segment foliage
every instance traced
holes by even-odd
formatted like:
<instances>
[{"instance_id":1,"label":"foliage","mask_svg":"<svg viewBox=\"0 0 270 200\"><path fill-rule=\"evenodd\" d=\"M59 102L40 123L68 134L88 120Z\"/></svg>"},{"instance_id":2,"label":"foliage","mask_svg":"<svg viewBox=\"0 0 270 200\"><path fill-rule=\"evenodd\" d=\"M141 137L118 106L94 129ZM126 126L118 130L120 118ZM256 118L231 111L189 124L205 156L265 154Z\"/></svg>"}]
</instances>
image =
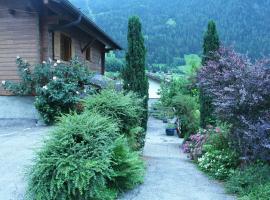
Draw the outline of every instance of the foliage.
<instances>
[{"instance_id":1,"label":"foliage","mask_svg":"<svg viewBox=\"0 0 270 200\"><path fill-rule=\"evenodd\" d=\"M161 96L160 100L164 106L168 107L171 106L173 97L180 93L181 94L189 94L189 91L187 87L188 83L188 81L186 78L178 77L173 77L171 81L169 82L164 82L161 84L160 95Z\"/></svg>"},{"instance_id":2,"label":"foliage","mask_svg":"<svg viewBox=\"0 0 270 200\"><path fill-rule=\"evenodd\" d=\"M197 159L201 157L208 149L213 150L211 149L220 150L229 149L229 138L230 128L231 127L226 124L219 124L217 127L209 126L205 129L200 129L198 133L190 136L184 143L182 147L184 153L189 153L191 159L197 161Z\"/></svg>"},{"instance_id":3,"label":"foliage","mask_svg":"<svg viewBox=\"0 0 270 200\"><path fill-rule=\"evenodd\" d=\"M198 165L200 169L207 173L211 176L217 179L223 180L230 176L231 170L237 167L237 155L232 151L228 149L218 150L208 148L208 150L202 157L198 159Z\"/></svg>"},{"instance_id":4,"label":"foliage","mask_svg":"<svg viewBox=\"0 0 270 200\"><path fill-rule=\"evenodd\" d=\"M243 196L254 192L254 189L258 186L262 185L266 183L269 183L270 179L270 166L265 164L260 163L256 163L241 169L239 169L235 170L227 181L225 186L228 192L237 194L241 196Z\"/></svg>"},{"instance_id":5,"label":"foliage","mask_svg":"<svg viewBox=\"0 0 270 200\"><path fill-rule=\"evenodd\" d=\"M112 159L112 167L114 171L114 174L111 180L111 185L112 183L113 187L122 192L128 189L131 189L137 185L143 182L145 169L143 160L140 158L137 152L134 152L130 149L128 144L125 138L121 137L116 140L113 148Z\"/></svg>"},{"instance_id":6,"label":"foliage","mask_svg":"<svg viewBox=\"0 0 270 200\"><path fill-rule=\"evenodd\" d=\"M144 98L143 105L144 109L142 124L143 128L147 129L148 109L148 99L149 95L148 93L149 85L145 70L146 65L145 63L146 53L146 49L144 45L144 39L142 33L142 28L141 23L139 17L134 16L129 19L128 28L128 50L126 54L126 65L122 71L123 83L123 88L127 91L132 91L138 94L142 98Z\"/></svg>"},{"instance_id":7,"label":"foliage","mask_svg":"<svg viewBox=\"0 0 270 200\"><path fill-rule=\"evenodd\" d=\"M206 134L208 135L207 142L206 140L205 146L208 145L217 150L228 149L230 148L230 143L229 139L230 135L230 129L231 127L227 124L221 124L219 123L217 127L211 127L206 130Z\"/></svg>"},{"instance_id":8,"label":"foliage","mask_svg":"<svg viewBox=\"0 0 270 200\"><path fill-rule=\"evenodd\" d=\"M118 129L117 124L110 119L94 113L86 113L79 115L68 115L62 118L56 129L52 134L38 154L31 172L28 188L28 193L29 199L42 200L56 200L63 199L68 200L81 199L97 199L104 200L115 199L116 193L115 189L107 187L107 181L114 177L114 172L111 166L112 149L114 142L118 136Z\"/></svg>"},{"instance_id":9,"label":"foliage","mask_svg":"<svg viewBox=\"0 0 270 200\"><path fill-rule=\"evenodd\" d=\"M184 58L185 62L185 66L184 70L185 74L190 75L188 76L192 76L196 75L197 72L201 66L202 62L202 60L198 55L194 54L188 54L190 55L185 55Z\"/></svg>"},{"instance_id":10,"label":"foliage","mask_svg":"<svg viewBox=\"0 0 270 200\"><path fill-rule=\"evenodd\" d=\"M177 127L175 123L168 123L166 127L168 129L176 129Z\"/></svg>"},{"instance_id":11,"label":"foliage","mask_svg":"<svg viewBox=\"0 0 270 200\"><path fill-rule=\"evenodd\" d=\"M238 199L241 200L255 200L253 199L260 200L269 200L270 198L270 182L267 183L262 185L257 186L251 190L252 191L243 197Z\"/></svg>"},{"instance_id":12,"label":"foliage","mask_svg":"<svg viewBox=\"0 0 270 200\"><path fill-rule=\"evenodd\" d=\"M226 124L220 124L216 127L209 126L205 131L207 137L202 149L203 153L202 157L198 159L198 164L200 168L211 176L218 179L223 180L228 178L233 170L237 167L239 163L239 158L238 160L239 155L232 149L230 147L229 137L230 133L230 126Z\"/></svg>"},{"instance_id":13,"label":"foliage","mask_svg":"<svg viewBox=\"0 0 270 200\"><path fill-rule=\"evenodd\" d=\"M50 124L54 123L57 118L62 114L68 113L72 111L76 110L81 98L81 94L86 92L83 85L87 84L87 80L90 74L84 66L77 61L73 60L68 64L63 63L59 63L55 66L52 66L52 64L46 64L44 71L42 66L37 67L35 71L36 80L45 79L41 77L48 77L41 74L48 71L54 77L46 79L48 80L47 84L42 87L38 87L36 90L37 96L36 95L35 105L40 114L45 122L45 123Z\"/></svg>"},{"instance_id":14,"label":"foliage","mask_svg":"<svg viewBox=\"0 0 270 200\"><path fill-rule=\"evenodd\" d=\"M121 134L125 135L130 141L134 141L134 138L138 138L137 139L136 143L132 144L132 146L142 146L142 140L144 141L144 136L135 135L131 135L135 133L142 134L138 131L132 132L131 130L140 126L141 124L143 110L142 106L142 100L138 98L135 94L131 92L125 95L123 92L117 92L113 90L102 90L99 94L93 95L85 99L85 109L92 112L97 112L103 115L108 116L114 119L118 123L120 130Z\"/></svg>"},{"instance_id":15,"label":"foliage","mask_svg":"<svg viewBox=\"0 0 270 200\"><path fill-rule=\"evenodd\" d=\"M5 89L11 92L16 95L29 95L33 93L34 91L34 83L32 74L30 70L31 70L31 65L26 61L19 57L17 57L16 61L18 68L17 66L18 72L19 77L20 75L21 80L19 83L11 81L4 81L4 85L2 82L4 89Z\"/></svg>"},{"instance_id":16,"label":"foliage","mask_svg":"<svg viewBox=\"0 0 270 200\"><path fill-rule=\"evenodd\" d=\"M124 64L123 60L122 60L118 58L111 52L112 53L106 54L106 71L111 72L119 72L123 69L124 65Z\"/></svg>"},{"instance_id":17,"label":"foliage","mask_svg":"<svg viewBox=\"0 0 270 200\"><path fill-rule=\"evenodd\" d=\"M210 61L207 65L201 69L199 76L199 85L207 94L212 99L216 114L220 120L232 124L232 133L231 138L234 143L234 148L241 153L242 157L247 160L255 160L259 159L266 160L270 160L270 140L269 136L270 118L270 76L269 61L266 60L258 61L253 64L245 57L229 49L221 48L216 56L219 57L219 60Z\"/></svg>"},{"instance_id":18,"label":"foliage","mask_svg":"<svg viewBox=\"0 0 270 200\"><path fill-rule=\"evenodd\" d=\"M171 106L175 108L175 112L176 114L179 118L181 122L181 130L184 134L187 139L191 134L192 134L196 133L199 128L199 123L200 115L198 109L198 105L196 97L193 97L188 95L178 94L172 98L172 101Z\"/></svg>"},{"instance_id":19,"label":"foliage","mask_svg":"<svg viewBox=\"0 0 270 200\"><path fill-rule=\"evenodd\" d=\"M31 171L28 186L28 199L43 200L60 200L58 199L77 200L91 199L100 200L112 200L116 199L118 193L130 189L143 182L144 174L144 163L140 156L130 148L125 138L119 134L118 124L110 118L94 112L86 111L80 115L76 114L63 116L55 130L51 134L40 151L38 152L37 157Z\"/></svg>"},{"instance_id":20,"label":"foliage","mask_svg":"<svg viewBox=\"0 0 270 200\"><path fill-rule=\"evenodd\" d=\"M198 157L199 159L203 154L203 146L207 140L208 136L209 135L205 134L198 133L193 135L192 135L187 139L183 145L183 149L184 153L188 153L190 154L190 158L195 161L198 161Z\"/></svg>"},{"instance_id":21,"label":"foliage","mask_svg":"<svg viewBox=\"0 0 270 200\"><path fill-rule=\"evenodd\" d=\"M105 76L111 79L115 80L119 80L121 77L120 78L120 73L118 72L105 72Z\"/></svg>"},{"instance_id":22,"label":"foliage","mask_svg":"<svg viewBox=\"0 0 270 200\"><path fill-rule=\"evenodd\" d=\"M46 124L52 124L56 121L57 117L58 117L65 113L69 113L70 111L75 110L80 100L80 98L78 94L77 95L78 89L77 84L73 83L66 83L64 80L60 79L49 83L45 86L37 91L37 95L35 99L35 106L42 118Z\"/></svg>"},{"instance_id":23,"label":"foliage","mask_svg":"<svg viewBox=\"0 0 270 200\"><path fill-rule=\"evenodd\" d=\"M148 70L151 72L155 73L159 72L163 72L168 73L169 69L169 66L165 64L161 64L153 63L153 64L148 66Z\"/></svg>"}]
</instances>

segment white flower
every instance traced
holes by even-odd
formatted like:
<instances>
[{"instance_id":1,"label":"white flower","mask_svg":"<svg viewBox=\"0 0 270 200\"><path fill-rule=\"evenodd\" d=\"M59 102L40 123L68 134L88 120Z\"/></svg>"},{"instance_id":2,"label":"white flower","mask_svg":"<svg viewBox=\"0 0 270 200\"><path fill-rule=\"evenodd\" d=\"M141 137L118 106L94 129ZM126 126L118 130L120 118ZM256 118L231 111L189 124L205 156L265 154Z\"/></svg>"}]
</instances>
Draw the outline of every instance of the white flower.
<instances>
[{"instance_id":1,"label":"white flower","mask_svg":"<svg viewBox=\"0 0 270 200\"><path fill-rule=\"evenodd\" d=\"M20 59L20 56L17 56L17 59Z\"/></svg>"},{"instance_id":2,"label":"white flower","mask_svg":"<svg viewBox=\"0 0 270 200\"><path fill-rule=\"evenodd\" d=\"M49 60L50 64L52 61L52 59L50 57Z\"/></svg>"},{"instance_id":3,"label":"white flower","mask_svg":"<svg viewBox=\"0 0 270 200\"><path fill-rule=\"evenodd\" d=\"M86 91L88 90L84 89L84 93L88 92Z\"/></svg>"},{"instance_id":4,"label":"white flower","mask_svg":"<svg viewBox=\"0 0 270 200\"><path fill-rule=\"evenodd\" d=\"M55 63L54 66L55 68L57 65L57 63Z\"/></svg>"},{"instance_id":5,"label":"white flower","mask_svg":"<svg viewBox=\"0 0 270 200\"><path fill-rule=\"evenodd\" d=\"M43 85L43 89L47 90L48 88L46 84L44 87Z\"/></svg>"},{"instance_id":6,"label":"white flower","mask_svg":"<svg viewBox=\"0 0 270 200\"><path fill-rule=\"evenodd\" d=\"M2 85L5 85L6 83L6 81L4 79L2 82Z\"/></svg>"},{"instance_id":7,"label":"white flower","mask_svg":"<svg viewBox=\"0 0 270 200\"><path fill-rule=\"evenodd\" d=\"M60 64L62 62L59 60L57 60L57 63Z\"/></svg>"},{"instance_id":8,"label":"white flower","mask_svg":"<svg viewBox=\"0 0 270 200\"><path fill-rule=\"evenodd\" d=\"M77 94L79 95L80 94L77 90L76 93Z\"/></svg>"},{"instance_id":9,"label":"white flower","mask_svg":"<svg viewBox=\"0 0 270 200\"><path fill-rule=\"evenodd\" d=\"M24 68L23 71L28 71L28 68Z\"/></svg>"},{"instance_id":10,"label":"white flower","mask_svg":"<svg viewBox=\"0 0 270 200\"><path fill-rule=\"evenodd\" d=\"M53 78L54 81L58 79L57 78L55 75Z\"/></svg>"},{"instance_id":11,"label":"white flower","mask_svg":"<svg viewBox=\"0 0 270 200\"><path fill-rule=\"evenodd\" d=\"M46 61L41 62L44 64L46 64Z\"/></svg>"}]
</instances>

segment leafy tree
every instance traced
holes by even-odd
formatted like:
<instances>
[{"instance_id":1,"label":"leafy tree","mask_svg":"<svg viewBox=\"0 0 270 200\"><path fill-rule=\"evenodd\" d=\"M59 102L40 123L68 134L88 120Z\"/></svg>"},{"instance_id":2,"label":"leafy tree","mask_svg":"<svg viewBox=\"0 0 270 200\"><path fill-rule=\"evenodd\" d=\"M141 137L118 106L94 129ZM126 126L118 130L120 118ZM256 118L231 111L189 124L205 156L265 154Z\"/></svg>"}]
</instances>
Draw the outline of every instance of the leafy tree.
<instances>
[{"instance_id":1,"label":"leafy tree","mask_svg":"<svg viewBox=\"0 0 270 200\"><path fill-rule=\"evenodd\" d=\"M215 22L211 20L212 21L209 21L207 30L204 36L203 51L203 55L202 64L207 66L207 62L215 59L215 53L219 48L220 44ZM200 102L201 122L201 126L205 128L207 124L211 124L215 123L215 118L213 114L214 109L213 108L211 99L204 90L200 89Z\"/></svg>"},{"instance_id":2,"label":"leafy tree","mask_svg":"<svg viewBox=\"0 0 270 200\"><path fill-rule=\"evenodd\" d=\"M128 28L128 50L126 54L126 65L122 71L122 75L124 82L124 89L127 91L132 91L137 93L140 97L144 98L144 108L145 108L142 127L146 128L147 124L148 113L147 111L148 105L147 107L148 101L148 92L149 86L148 79L146 75L145 69L146 49L144 45L144 40L142 32L142 28L141 23L139 17L134 16L129 19Z\"/></svg>"}]
</instances>

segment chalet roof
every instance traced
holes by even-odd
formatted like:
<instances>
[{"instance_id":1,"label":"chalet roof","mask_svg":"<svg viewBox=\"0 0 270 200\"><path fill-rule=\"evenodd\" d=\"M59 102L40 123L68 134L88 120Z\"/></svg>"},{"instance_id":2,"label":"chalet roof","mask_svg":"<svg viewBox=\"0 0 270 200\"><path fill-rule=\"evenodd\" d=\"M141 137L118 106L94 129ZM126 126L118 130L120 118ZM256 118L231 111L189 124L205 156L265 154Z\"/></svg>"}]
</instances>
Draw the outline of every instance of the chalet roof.
<instances>
[{"instance_id":1,"label":"chalet roof","mask_svg":"<svg viewBox=\"0 0 270 200\"><path fill-rule=\"evenodd\" d=\"M79 23L80 25L84 25L88 28L91 33L95 35L96 38L107 46L109 50L122 50L122 47L116 42L107 34L97 25L88 17L70 2L67 0L49 0L60 5L66 11L68 12L76 18L81 17L81 19Z\"/></svg>"}]
</instances>

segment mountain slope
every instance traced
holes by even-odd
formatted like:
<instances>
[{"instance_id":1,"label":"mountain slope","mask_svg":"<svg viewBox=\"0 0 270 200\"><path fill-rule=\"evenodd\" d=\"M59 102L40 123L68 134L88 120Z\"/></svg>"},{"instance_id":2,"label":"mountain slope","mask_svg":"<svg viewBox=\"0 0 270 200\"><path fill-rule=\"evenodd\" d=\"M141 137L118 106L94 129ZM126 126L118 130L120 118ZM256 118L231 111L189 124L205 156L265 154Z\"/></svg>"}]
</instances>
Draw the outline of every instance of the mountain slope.
<instances>
[{"instance_id":1,"label":"mountain slope","mask_svg":"<svg viewBox=\"0 0 270 200\"><path fill-rule=\"evenodd\" d=\"M87 4L91 8L90 12L92 12L91 16L95 22L99 25L123 46L126 47L126 37L128 17L132 15L137 15L141 17L144 29L145 39L148 51L148 59L149 63L164 63L168 64L179 63L184 54L197 53L201 52L203 34L207 25L208 20L212 19L216 21L221 40L224 45L228 46L233 45L239 52L246 53L253 58L257 58L270 54L270 0L174 0L80 0L70 0L74 3L85 10Z\"/></svg>"}]
</instances>

